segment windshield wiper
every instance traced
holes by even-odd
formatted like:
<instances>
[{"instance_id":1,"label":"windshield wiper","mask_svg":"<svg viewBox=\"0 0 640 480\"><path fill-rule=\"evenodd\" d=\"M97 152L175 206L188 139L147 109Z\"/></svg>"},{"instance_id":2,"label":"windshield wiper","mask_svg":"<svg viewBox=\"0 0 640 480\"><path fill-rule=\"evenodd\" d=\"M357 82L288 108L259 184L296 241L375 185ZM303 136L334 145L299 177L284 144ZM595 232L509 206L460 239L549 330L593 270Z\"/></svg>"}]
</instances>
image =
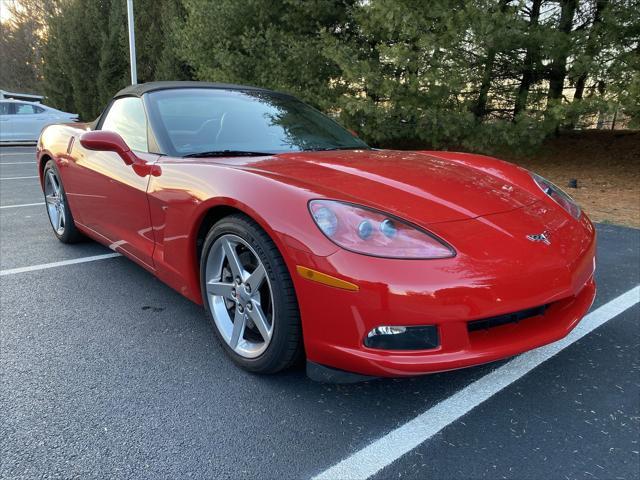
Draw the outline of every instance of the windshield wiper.
<instances>
[{"instance_id":1,"label":"windshield wiper","mask_svg":"<svg viewBox=\"0 0 640 480\"><path fill-rule=\"evenodd\" d=\"M188 154L183 156L183 158L191 158L214 157L218 157L251 156L270 156L273 154L262 152L253 151L235 150L219 150L217 151L211 151L199 152Z\"/></svg>"}]
</instances>

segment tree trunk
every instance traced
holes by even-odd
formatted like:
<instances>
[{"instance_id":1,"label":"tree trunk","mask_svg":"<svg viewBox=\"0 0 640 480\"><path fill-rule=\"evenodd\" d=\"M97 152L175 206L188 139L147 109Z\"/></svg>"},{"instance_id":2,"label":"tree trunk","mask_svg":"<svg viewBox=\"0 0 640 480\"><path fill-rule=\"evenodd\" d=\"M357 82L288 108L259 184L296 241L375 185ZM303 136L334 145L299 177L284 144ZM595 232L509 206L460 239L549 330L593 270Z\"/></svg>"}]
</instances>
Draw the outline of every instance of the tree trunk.
<instances>
[{"instance_id":1,"label":"tree trunk","mask_svg":"<svg viewBox=\"0 0 640 480\"><path fill-rule=\"evenodd\" d=\"M473 109L474 116L478 120L482 119L487 114L487 108L488 94L491 84L493 73L493 69L496 53L495 49L491 48L488 51L485 63L481 85L480 86L478 98Z\"/></svg>"},{"instance_id":2,"label":"tree trunk","mask_svg":"<svg viewBox=\"0 0 640 480\"><path fill-rule=\"evenodd\" d=\"M556 47L550 68L548 77L549 81L548 100L556 100L562 98L564 84L567 72L566 65L567 61L567 57L571 49L571 43L570 34L572 30L574 17L577 6L577 0L560 0L561 12L558 30L563 34L561 43Z\"/></svg>"},{"instance_id":3,"label":"tree trunk","mask_svg":"<svg viewBox=\"0 0 640 480\"><path fill-rule=\"evenodd\" d=\"M522 78L518 90L515 102L514 111L514 121L517 115L526 109L528 95L530 88L535 82L537 74L536 67L539 57L539 45L534 45L530 38L528 44L522 69ZM533 0L531 7L529 26L530 34L532 29L536 28L539 22L540 11L543 0Z\"/></svg>"},{"instance_id":4,"label":"tree trunk","mask_svg":"<svg viewBox=\"0 0 640 480\"><path fill-rule=\"evenodd\" d=\"M487 51L487 55L485 61L482 79L477 100L473 108L473 112L477 120L481 120L486 115L487 111L488 94L490 89L493 78L493 69L497 51L495 47L490 46ZM499 5L499 9L502 14L505 11L507 7L512 0L500 0Z\"/></svg>"},{"instance_id":5,"label":"tree trunk","mask_svg":"<svg viewBox=\"0 0 640 480\"><path fill-rule=\"evenodd\" d=\"M602 20L602 13L608 4L610 0L598 0L596 3L596 7L590 33L585 50L585 55L592 61L599 49L599 42L597 42L599 26ZM580 101L583 97L589 72L586 68L585 71L580 74L576 81L575 86L574 101Z\"/></svg>"}]
</instances>

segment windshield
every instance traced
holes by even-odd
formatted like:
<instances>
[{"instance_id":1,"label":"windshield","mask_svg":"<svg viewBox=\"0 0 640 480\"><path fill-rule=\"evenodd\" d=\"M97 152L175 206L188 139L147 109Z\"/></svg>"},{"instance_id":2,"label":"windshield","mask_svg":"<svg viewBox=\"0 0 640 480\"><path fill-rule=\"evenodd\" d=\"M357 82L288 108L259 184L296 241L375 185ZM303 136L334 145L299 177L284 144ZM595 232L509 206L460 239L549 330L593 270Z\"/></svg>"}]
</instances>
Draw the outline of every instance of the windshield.
<instances>
[{"instance_id":1,"label":"windshield","mask_svg":"<svg viewBox=\"0 0 640 480\"><path fill-rule=\"evenodd\" d=\"M263 152L269 154L306 150L349 149L364 149L369 148L364 142L321 113L291 96L263 91L244 91L196 88L165 90L149 93L147 102L151 119L160 144L164 151L173 156L197 155L206 152Z\"/></svg>"}]
</instances>

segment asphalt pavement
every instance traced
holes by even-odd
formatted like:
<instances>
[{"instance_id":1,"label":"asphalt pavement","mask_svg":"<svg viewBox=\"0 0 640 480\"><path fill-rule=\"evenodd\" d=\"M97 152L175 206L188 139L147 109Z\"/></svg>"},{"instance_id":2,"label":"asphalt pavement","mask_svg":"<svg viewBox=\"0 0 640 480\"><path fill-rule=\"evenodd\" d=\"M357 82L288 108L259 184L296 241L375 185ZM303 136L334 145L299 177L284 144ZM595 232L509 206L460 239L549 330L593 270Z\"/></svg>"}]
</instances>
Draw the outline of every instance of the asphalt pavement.
<instances>
[{"instance_id":1,"label":"asphalt pavement","mask_svg":"<svg viewBox=\"0 0 640 480\"><path fill-rule=\"evenodd\" d=\"M353 385L327 385L310 382L301 368L270 376L254 376L235 367L218 345L204 311L125 258L119 257L42 269L39 265L111 253L93 241L67 247L56 241L48 224L31 147L2 147L0 159L0 478L312 478L346 459L503 366L507 362L416 378L376 381ZM389 459L372 478L514 478L572 478L636 479L640 472L640 310L636 302L513 382L406 453ZM595 310L640 284L640 230L598 224L597 295ZM20 267L34 267L30 272L10 273Z\"/></svg>"}]
</instances>

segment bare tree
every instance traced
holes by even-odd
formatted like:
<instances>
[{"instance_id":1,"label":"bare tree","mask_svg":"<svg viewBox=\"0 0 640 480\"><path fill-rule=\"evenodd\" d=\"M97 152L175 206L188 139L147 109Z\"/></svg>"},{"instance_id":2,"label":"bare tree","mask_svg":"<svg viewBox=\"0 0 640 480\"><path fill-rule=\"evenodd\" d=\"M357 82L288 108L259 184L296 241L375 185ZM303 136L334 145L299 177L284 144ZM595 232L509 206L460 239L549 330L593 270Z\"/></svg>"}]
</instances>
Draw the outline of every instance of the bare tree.
<instances>
[{"instance_id":1,"label":"bare tree","mask_svg":"<svg viewBox=\"0 0 640 480\"><path fill-rule=\"evenodd\" d=\"M59 0L13 0L5 3L5 7L10 11L10 19L2 24L2 34L0 38L0 86L5 89L35 92L40 92L42 88L42 53L46 32L48 18L57 11Z\"/></svg>"}]
</instances>

